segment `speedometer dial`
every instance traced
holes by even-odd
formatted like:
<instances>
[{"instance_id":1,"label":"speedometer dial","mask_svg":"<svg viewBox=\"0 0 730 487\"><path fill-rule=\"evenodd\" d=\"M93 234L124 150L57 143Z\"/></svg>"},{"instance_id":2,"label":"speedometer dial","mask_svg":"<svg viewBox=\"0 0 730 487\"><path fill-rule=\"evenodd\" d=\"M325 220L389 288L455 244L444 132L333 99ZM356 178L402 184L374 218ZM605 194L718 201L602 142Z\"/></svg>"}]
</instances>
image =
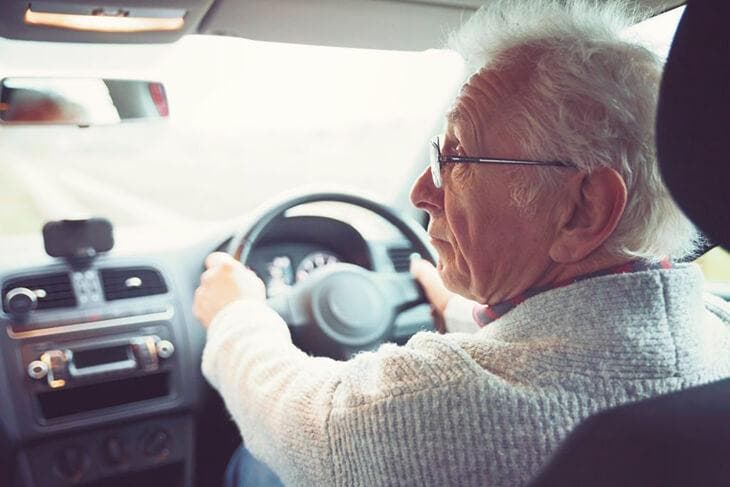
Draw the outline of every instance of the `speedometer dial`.
<instances>
[{"instance_id":1,"label":"speedometer dial","mask_svg":"<svg viewBox=\"0 0 730 487\"><path fill-rule=\"evenodd\" d=\"M306 255L298 265L296 273L296 280L300 281L306 278L313 271L318 268L335 263L340 262L338 257L328 252L313 252L313 253Z\"/></svg>"}]
</instances>

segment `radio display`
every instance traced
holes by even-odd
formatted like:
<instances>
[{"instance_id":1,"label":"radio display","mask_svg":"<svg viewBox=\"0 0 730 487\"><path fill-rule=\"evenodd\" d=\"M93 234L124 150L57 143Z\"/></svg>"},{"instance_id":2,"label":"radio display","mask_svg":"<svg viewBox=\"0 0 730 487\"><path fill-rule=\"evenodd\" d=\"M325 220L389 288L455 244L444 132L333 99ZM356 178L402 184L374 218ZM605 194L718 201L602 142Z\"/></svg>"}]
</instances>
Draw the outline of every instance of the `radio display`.
<instances>
[{"instance_id":1,"label":"radio display","mask_svg":"<svg viewBox=\"0 0 730 487\"><path fill-rule=\"evenodd\" d=\"M74 362L75 366L80 369L92 366L124 361L129 359L129 344L110 347L94 349L80 350L73 352Z\"/></svg>"}]
</instances>

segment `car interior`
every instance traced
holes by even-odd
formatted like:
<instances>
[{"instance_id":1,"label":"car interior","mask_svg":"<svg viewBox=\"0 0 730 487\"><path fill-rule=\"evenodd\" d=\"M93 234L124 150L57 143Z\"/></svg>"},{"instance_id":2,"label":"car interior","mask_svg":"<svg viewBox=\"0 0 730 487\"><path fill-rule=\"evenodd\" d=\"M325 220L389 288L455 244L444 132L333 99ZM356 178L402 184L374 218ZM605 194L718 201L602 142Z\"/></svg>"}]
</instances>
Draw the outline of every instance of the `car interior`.
<instances>
[{"instance_id":1,"label":"car interior","mask_svg":"<svg viewBox=\"0 0 730 487\"><path fill-rule=\"evenodd\" d=\"M480 7L482 0L86 0L33 2L8 0L0 4L0 148L0 200L7 211L0 219L0 476L2 486L220 486L226 465L241 438L220 397L207 385L199 369L206 333L192 315L192 299L208 254L216 250L229 252L264 279L270 304L286 319L296 345L309 353L343 359L386 342L404 343L416 332L435 329L429 305L407 270L413 252L433 261L437 258L424 233L425 216L411 207L407 198L411 182L425 165L427 136L439 129L444 111L463 78L461 62L443 48L446 37ZM728 246L722 131L728 126L727 65L727 35L711 2L671 0L632 0L649 21L671 22L666 48L684 11L662 87L658 139L662 171L677 201L714 243ZM727 475L720 469L726 431L726 382L638 404L599 415L580 427L536 480L536 485L720 485ZM719 247L699 259L711 291L730 300L728 255ZM663 469L679 452L715 454L682 472ZM686 158L701 161L687 174Z\"/></svg>"}]
</instances>

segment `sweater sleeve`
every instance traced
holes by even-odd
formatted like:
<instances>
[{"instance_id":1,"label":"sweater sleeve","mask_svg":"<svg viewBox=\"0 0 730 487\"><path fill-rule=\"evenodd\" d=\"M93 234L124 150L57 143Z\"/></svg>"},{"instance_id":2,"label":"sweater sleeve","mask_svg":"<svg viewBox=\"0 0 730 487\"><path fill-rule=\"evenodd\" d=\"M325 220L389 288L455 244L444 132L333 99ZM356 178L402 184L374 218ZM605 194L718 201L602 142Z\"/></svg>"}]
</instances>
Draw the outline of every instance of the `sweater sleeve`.
<instances>
[{"instance_id":1,"label":"sweater sleeve","mask_svg":"<svg viewBox=\"0 0 730 487\"><path fill-rule=\"evenodd\" d=\"M333 476L326 426L332 406L332 398L343 363L324 358L308 356L293 345L286 325L276 313L263 303L251 300L243 300L228 305L216 315L208 330L207 343L203 353L202 368L204 376L221 394L243 436L249 451L269 465L285 482L300 485L322 485Z\"/></svg>"},{"instance_id":2,"label":"sweater sleeve","mask_svg":"<svg viewBox=\"0 0 730 487\"><path fill-rule=\"evenodd\" d=\"M474 320L472 312L476 302L467 299L458 295L456 295L449 300L444 311L444 318L447 332L451 332L472 333L478 331L480 328Z\"/></svg>"},{"instance_id":3,"label":"sweater sleeve","mask_svg":"<svg viewBox=\"0 0 730 487\"><path fill-rule=\"evenodd\" d=\"M287 326L281 318L263 302L243 300L228 305L216 315L208 330L207 343L203 352L202 370L208 381L219 391L238 426L250 452L271 467L286 485L331 485L335 483L350 484L347 475L350 461L374 461L370 453L362 451L362 441L351 433L365 427L362 434L371 436L376 444L396 435L403 435L405 431L390 431L377 410L378 404L407 402L403 396L424 395L426 390L436 391L477 374L474 362L462 348L447 336L425 332L414 335L404 347L386 343L373 351L360 353L347 362L308 356L293 345ZM350 458L357 451L358 459Z\"/></svg>"}]
</instances>

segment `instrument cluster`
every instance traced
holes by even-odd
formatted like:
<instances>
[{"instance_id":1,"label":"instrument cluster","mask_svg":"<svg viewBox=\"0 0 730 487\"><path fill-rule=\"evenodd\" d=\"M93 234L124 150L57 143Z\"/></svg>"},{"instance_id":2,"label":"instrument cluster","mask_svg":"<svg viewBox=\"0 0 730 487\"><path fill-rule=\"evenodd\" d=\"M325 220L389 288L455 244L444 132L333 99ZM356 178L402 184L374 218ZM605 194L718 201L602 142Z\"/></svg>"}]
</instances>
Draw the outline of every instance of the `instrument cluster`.
<instances>
[{"instance_id":1,"label":"instrument cluster","mask_svg":"<svg viewBox=\"0 0 730 487\"><path fill-rule=\"evenodd\" d=\"M308 278L310 274L320 268L343 261L337 254L327 250L315 250L302 255L297 251L273 255L268 257L259 276L264 280L267 290L267 295L271 297L286 291L295 284Z\"/></svg>"}]
</instances>

